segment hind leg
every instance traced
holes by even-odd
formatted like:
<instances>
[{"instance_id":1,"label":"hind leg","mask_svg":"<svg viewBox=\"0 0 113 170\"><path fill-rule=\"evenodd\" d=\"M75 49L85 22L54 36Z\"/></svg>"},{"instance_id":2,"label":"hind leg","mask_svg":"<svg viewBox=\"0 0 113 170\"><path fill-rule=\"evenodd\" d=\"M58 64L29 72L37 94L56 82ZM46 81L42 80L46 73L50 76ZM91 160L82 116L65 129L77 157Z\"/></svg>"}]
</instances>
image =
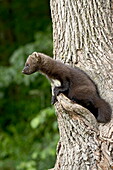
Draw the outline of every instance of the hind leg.
<instances>
[{"instance_id":1,"label":"hind leg","mask_svg":"<svg viewBox=\"0 0 113 170\"><path fill-rule=\"evenodd\" d=\"M74 100L76 101L79 100L77 101L82 101L83 100L86 104L88 100L89 101L92 101L95 95L95 92L90 89L86 86L81 86L83 87L80 87L74 90L74 93L72 90L69 94L70 99L74 101Z\"/></svg>"},{"instance_id":2,"label":"hind leg","mask_svg":"<svg viewBox=\"0 0 113 170\"><path fill-rule=\"evenodd\" d=\"M86 86L82 86L84 87L81 87L75 90L75 92L71 94L71 97L69 97L71 100L76 102L86 108L92 113L93 113L93 114L97 119L98 114L98 110L94 103L95 103L95 99L98 97L95 93L95 91L93 91L87 87Z\"/></svg>"}]
</instances>

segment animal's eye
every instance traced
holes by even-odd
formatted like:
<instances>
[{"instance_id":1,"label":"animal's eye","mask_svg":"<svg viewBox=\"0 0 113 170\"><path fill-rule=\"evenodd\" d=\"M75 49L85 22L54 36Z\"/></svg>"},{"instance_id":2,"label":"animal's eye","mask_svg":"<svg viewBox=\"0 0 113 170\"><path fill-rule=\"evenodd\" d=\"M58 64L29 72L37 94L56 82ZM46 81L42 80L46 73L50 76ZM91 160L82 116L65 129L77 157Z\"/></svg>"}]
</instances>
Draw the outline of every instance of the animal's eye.
<instances>
[{"instance_id":1,"label":"animal's eye","mask_svg":"<svg viewBox=\"0 0 113 170\"><path fill-rule=\"evenodd\" d=\"M29 67L31 65L27 63L26 66L27 67Z\"/></svg>"}]
</instances>

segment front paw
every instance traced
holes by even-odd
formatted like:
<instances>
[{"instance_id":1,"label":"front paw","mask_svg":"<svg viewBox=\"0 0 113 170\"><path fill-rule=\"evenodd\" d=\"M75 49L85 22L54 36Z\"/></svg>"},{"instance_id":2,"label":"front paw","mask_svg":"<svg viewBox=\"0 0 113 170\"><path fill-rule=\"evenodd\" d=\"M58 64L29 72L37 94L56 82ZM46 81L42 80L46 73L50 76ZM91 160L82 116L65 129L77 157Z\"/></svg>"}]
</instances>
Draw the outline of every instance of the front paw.
<instances>
[{"instance_id":1,"label":"front paw","mask_svg":"<svg viewBox=\"0 0 113 170\"><path fill-rule=\"evenodd\" d=\"M57 98L54 96L52 96L51 103L52 105L56 103L57 102Z\"/></svg>"}]
</instances>

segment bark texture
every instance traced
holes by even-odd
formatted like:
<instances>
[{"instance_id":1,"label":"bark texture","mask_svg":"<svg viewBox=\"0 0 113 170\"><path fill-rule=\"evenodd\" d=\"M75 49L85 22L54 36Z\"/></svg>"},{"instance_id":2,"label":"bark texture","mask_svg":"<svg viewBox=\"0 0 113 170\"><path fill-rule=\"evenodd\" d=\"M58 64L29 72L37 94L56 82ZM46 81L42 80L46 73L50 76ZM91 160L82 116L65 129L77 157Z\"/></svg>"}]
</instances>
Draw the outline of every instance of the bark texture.
<instances>
[{"instance_id":1,"label":"bark texture","mask_svg":"<svg viewBox=\"0 0 113 170\"><path fill-rule=\"evenodd\" d=\"M50 1L53 26L54 57L55 59L59 59L68 64L72 66L76 65L85 71L98 85L99 90L102 97L111 104L112 108L113 108L113 44L113 29L112 25L113 7L113 1L107 0L52 0ZM86 109L78 105L73 103L68 99L60 94L56 106L60 136L60 140L58 144L57 153L57 158L54 170L99 170L106 170L113 169L113 117L110 123L106 124L98 124L93 115Z\"/></svg>"}]
</instances>

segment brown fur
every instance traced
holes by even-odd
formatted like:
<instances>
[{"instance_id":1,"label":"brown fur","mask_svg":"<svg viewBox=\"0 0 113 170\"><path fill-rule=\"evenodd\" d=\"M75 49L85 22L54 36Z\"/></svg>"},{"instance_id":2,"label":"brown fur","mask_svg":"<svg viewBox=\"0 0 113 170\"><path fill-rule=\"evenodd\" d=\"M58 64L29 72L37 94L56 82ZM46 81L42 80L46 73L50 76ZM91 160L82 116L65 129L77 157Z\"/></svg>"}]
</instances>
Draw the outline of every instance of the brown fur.
<instances>
[{"instance_id":1,"label":"brown fur","mask_svg":"<svg viewBox=\"0 0 113 170\"><path fill-rule=\"evenodd\" d=\"M33 54L29 56L27 60L24 68L23 71L24 74L31 74L37 71L40 71L45 74L51 79L55 79L60 81L61 82L61 86L57 87L54 88L54 95L52 98L52 103L54 104L57 100L57 96L61 93L65 94L67 97L73 101L74 101L83 106L92 112L95 117L97 118L98 122L106 123L110 121L111 119L111 113L112 113L110 105L104 100L100 97L97 87L87 74L78 68L77 67L73 68L53 59L48 56L41 53L38 53L34 52Z\"/></svg>"}]
</instances>

